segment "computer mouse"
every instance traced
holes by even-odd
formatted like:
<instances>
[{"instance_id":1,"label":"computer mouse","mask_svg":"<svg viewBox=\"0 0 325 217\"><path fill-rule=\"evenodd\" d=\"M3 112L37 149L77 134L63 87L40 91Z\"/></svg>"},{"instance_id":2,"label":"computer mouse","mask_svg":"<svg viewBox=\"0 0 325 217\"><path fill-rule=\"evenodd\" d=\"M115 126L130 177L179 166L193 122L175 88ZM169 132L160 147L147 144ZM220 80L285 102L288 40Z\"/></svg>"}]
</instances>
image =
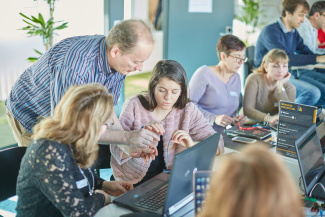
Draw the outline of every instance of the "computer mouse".
<instances>
[{"instance_id":1,"label":"computer mouse","mask_svg":"<svg viewBox=\"0 0 325 217\"><path fill-rule=\"evenodd\" d=\"M162 216L154 213L142 212L133 212L135 213L130 213L119 216L122 217L159 217Z\"/></svg>"}]
</instances>

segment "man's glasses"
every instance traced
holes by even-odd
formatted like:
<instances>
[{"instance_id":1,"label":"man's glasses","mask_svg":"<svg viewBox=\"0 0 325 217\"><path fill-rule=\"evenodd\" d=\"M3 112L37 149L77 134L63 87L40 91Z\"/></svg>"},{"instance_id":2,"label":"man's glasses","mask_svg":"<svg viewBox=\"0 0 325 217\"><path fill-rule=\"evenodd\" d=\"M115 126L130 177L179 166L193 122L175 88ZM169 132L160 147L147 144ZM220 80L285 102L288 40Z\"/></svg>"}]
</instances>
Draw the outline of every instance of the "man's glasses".
<instances>
[{"instance_id":1,"label":"man's glasses","mask_svg":"<svg viewBox=\"0 0 325 217\"><path fill-rule=\"evenodd\" d=\"M230 54L227 54L230 56L236 59L237 63L241 63L242 60L243 63L247 61L249 59L245 56L241 57L237 56L234 56Z\"/></svg>"}]
</instances>

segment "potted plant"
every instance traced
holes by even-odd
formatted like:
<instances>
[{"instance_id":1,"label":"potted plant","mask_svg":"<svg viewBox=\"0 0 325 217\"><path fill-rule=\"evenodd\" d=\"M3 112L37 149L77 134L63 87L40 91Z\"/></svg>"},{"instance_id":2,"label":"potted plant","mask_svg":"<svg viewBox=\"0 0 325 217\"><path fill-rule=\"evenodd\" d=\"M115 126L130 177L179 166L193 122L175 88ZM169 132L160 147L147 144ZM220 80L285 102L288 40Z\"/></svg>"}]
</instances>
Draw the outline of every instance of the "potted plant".
<instances>
[{"instance_id":1,"label":"potted plant","mask_svg":"<svg viewBox=\"0 0 325 217\"><path fill-rule=\"evenodd\" d=\"M55 0L45 0L49 6L50 16L50 18L45 22L43 15L40 12L37 17L33 16L29 17L22 13L18 13L24 18L22 20L28 25L24 27L19 30L23 30L27 31L27 35L30 37L35 36L41 36L43 40L43 44L45 48L45 52L46 51L53 45L53 34L54 36L56 30L64 29L68 27L68 25L67 27L68 22L60 21L54 21L54 17L53 16L54 12ZM29 60L31 62L35 62L40 57L30 57L26 60ZM37 54L42 55L42 52L39 51L35 49L34 50ZM60 25L55 25L58 24L61 23Z\"/></svg>"}]
</instances>

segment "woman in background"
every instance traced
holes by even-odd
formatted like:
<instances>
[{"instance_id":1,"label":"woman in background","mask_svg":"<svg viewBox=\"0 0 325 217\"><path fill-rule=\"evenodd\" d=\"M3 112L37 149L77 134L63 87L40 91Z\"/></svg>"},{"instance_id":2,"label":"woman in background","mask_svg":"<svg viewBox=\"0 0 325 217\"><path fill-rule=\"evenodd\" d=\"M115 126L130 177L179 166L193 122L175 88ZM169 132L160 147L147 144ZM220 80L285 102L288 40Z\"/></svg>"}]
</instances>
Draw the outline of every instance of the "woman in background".
<instances>
[{"instance_id":1,"label":"woman in background","mask_svg":"<svg viewBox=\"0 0 325 217\"><path fill-rule=\"evenodd\" d=\"M139 184L159 174L165 169L169 169L172 167L174 156L178 153L193 145L197 142L205 139L216 133L205 119L202 114L193 103L189 101L187 91L187 76L183 67L177 62L173 60L161 60L154 67L149 83L147 92L131 98L124 103L123 110L120 116L120 122L125 131L141 129L143 127L161 135L161 140L153 144L156 148L157 152L157 156L152 155L150 158L133 158L127 155L123 150L123 146L111 146L111 165L115 179L120 180L128 181L134 184ZM223 141L221 137L218 148L219 152L223 153Z\"/></svg>"},{"instance_id":2,"label":"woman in background","mask_svg":"<svg viewBox=\"0 0 325 217\"><path fill-rule=\"evenodd\" d=\"M209 189L206 193L206 198L198 217L262 217L304 217L303 208L296 185L281 159L276 155L270 151L268 147L254 144L244 147L242 152L225 155L219 165L220 165L212 176Z\"/></svg>"},{"instance_id":3,"label":"woman in background","mask_svg":"<svg viewBox=\"0 0 325 217\"><path fill-rule=\"evenodd\" d=\"M108 125L112 125L110 117L113 110L112 97L103 86L85 85L80 86L74 86L69 89L60 101L54 111L54 116L42 119L33 129L33 141L28 148L22 160L17 182L17 191L18 199L16 211L18 217L55 216L94 216L96 212L106 204L110 202L110 195L117 196L133 188L132 184L124 182L108 182L96 176L91 168L97 158L98 146L97 142L99 138L105 131Z\"/></svg>"},{"instance_id":4,"label":"woman in background","mask_svg":"<svg viewBox=\"0 0 325 217\"><path fill-rule=\"evenodd\" d=\"M236 116L240 102L241 97L241 84L240 77L237 71L247 59L245 55L246 46L240 39L232 35L227 35L220 38L217 44L217 52L219 59L219 63L214 66L203 66L197 69L190 81L189 85L190 93L190 98L198 107L215 130L223 130L227 125L240 122L242 125L246 118L242 115Z\"/></svg>"},{"instance_id":5,"label":"woman in background","mask_svg":"<svg viewBox=\"0 0 325 217\"><path fill-rule=\"evenodd\" d=\"M253 73L248 76L245 85L245 92L243 102L243 113L249 118L257 122L277 123L278 121L279 104L280 100L294 102L296 95L296 88L288 81L291 75L288 71L288 65L289 59L285 51L278 49L272 49L265 55L259 68Z\"/></svg>"}]
</instances>

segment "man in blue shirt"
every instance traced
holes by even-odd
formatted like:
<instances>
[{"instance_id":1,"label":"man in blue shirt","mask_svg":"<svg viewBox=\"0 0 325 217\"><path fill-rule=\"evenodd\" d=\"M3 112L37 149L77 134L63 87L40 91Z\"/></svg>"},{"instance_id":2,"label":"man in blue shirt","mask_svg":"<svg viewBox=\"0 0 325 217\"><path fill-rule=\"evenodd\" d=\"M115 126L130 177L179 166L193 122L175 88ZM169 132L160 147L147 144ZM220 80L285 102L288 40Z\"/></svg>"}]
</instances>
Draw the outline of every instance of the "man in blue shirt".
<instances>
[{"instance_id":1,"label":"man in blue shirt","mask_svg":"<svg viewBox=\"0 0 325 217\"><path fill-rule=\"evenodd\" d=\"M277 48L285 50L290 59L289 66L303 66L318 63L325 63L325 56L320 56L316 55L304 44L302 39L296 29L305 21L305 17L309 10L309 4L304 0L284 0L282 4L282 17L280 17L278 21L265 27L262 31L258 39L256 46L254 63L255 67L259 66L265 54L272 49ZM298 69L300 70L291 70L292 77L290 78L290 82L296 87L297 93L296 103L311 105L325 105L325 75L314 70ZM292 78L294 77L299 78L299 80Z\"/></svg>"},{"instance_id":2,"label":"man in blue shirt","mask_svg":"<svg viewBox=\"0 0 325 217\"><path fill-rule=\"evenodd\" d=\"M34 64L23 73L14 85L6 102L8 121L13 131L14 137L20 146L28 146L31 140L32 128L40 119L53 114L54 109L64 94L70 86L92 83L99 83L107 88L114 98L114 105L116 105L120 94L120 90L126 75L134 71L141 71L143 66L143 62L149 58L153 48L154 42L151 28L144 22L140 20L126 20L119 23L113 27L106 37L101 35L87 36L80 36L65 39L55 45L49 50ZM100 139L100 143L127 144L132 145L125 149L127 153L137 155L143 151L153 153L147 146L151 145L153 140L159 140L159 137L150 131L144 129L126 132L122 128L115 113L113 114L115 126L107 131Z\"/></svg>"}]
</instances>

